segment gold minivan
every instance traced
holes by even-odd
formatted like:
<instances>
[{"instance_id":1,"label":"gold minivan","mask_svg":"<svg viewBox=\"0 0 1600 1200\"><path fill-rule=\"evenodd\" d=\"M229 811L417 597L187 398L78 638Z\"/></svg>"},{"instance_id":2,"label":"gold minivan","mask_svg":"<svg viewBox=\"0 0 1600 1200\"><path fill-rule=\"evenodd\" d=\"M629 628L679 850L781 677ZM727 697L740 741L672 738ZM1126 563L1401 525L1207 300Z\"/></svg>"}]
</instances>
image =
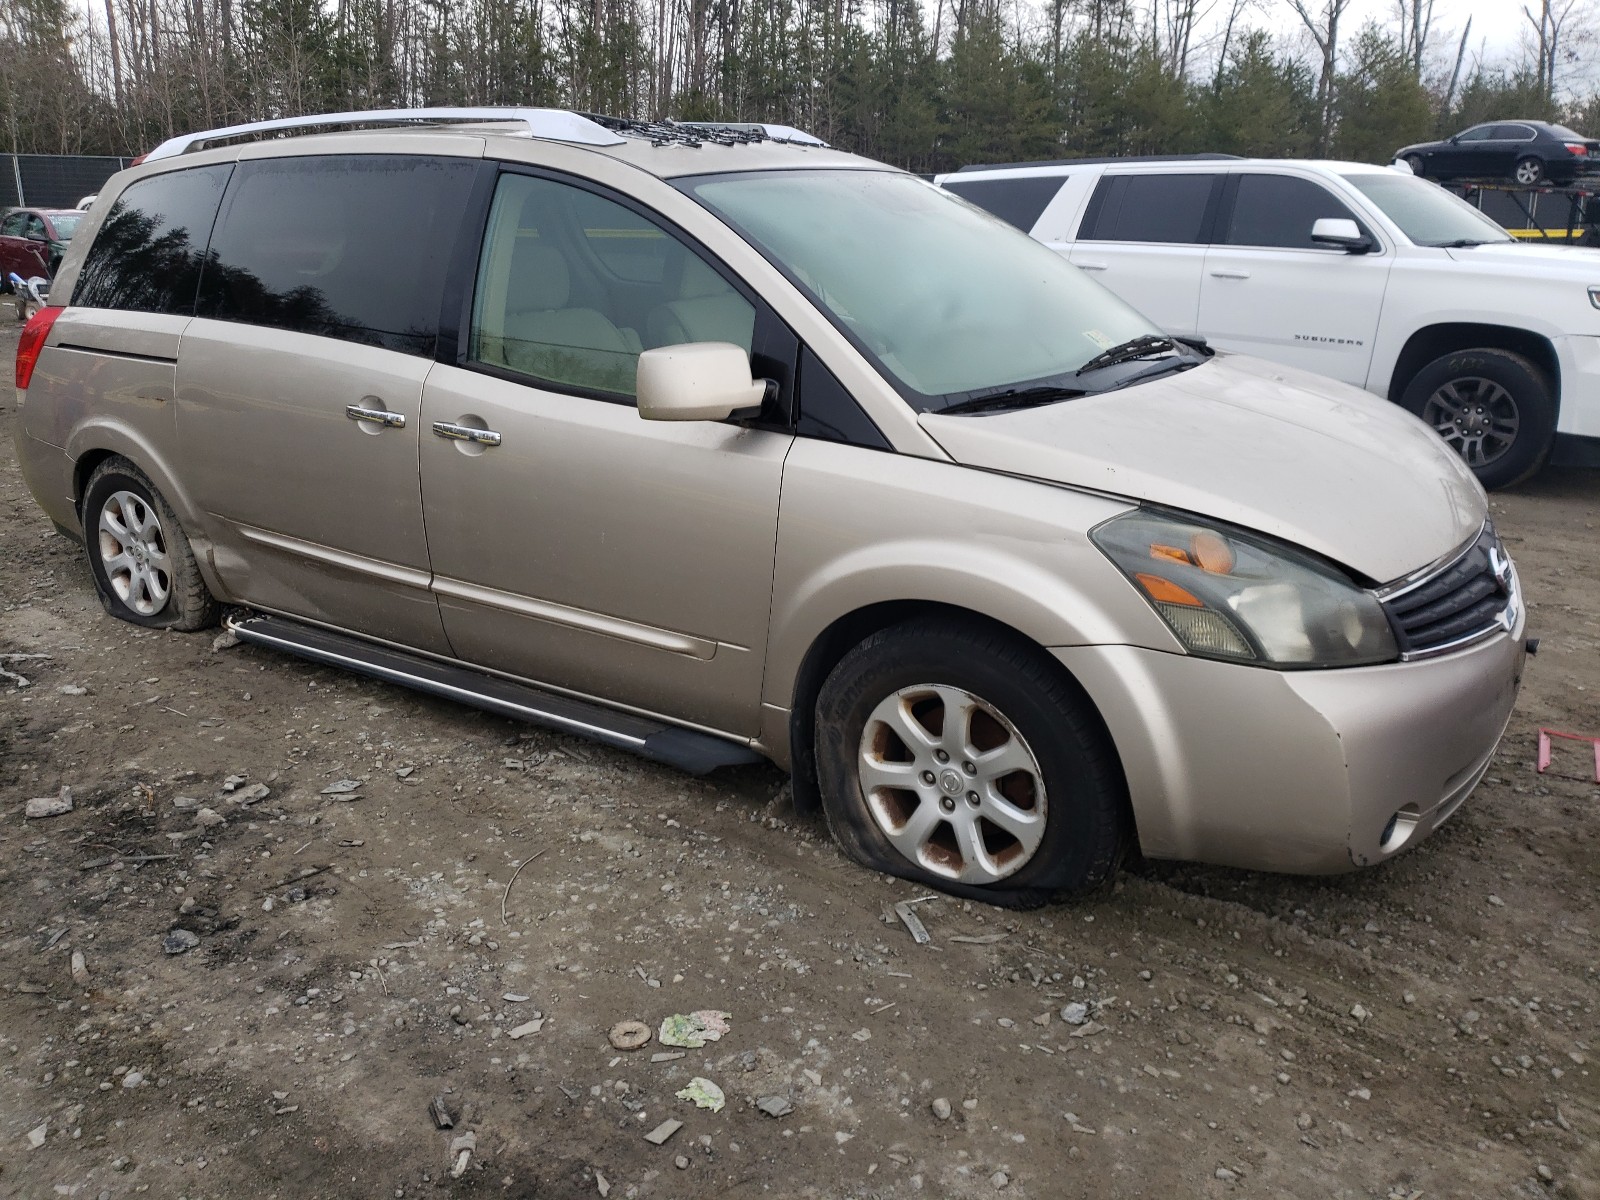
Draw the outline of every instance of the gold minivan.
<instances>
[{"instance_id":1,"label":"gold minivan","mask_svg":"<svg viewBox=\"0 0 1600 1200\"><path fill-rule=\"evenodd\" d=\"M1021 906L1102 884L1127 852L1289 872L1332 872L1378 862L1421 840L1452 813L1485 773L1517 696L1526 645L1518 582L1470 471L1415 417L1353 388L1167 335L1042 245L926 182L778 126L649 124L546 110L474 109L345 114L242 126L174 139L107 184L18 351L18 457L36 499L61 532L82 541L105 608L136 624L194 631L223 619L241 638L603 741L693 771L767 758L793 772L797 804L820 807L845 851L864 864L964 895Z\"/></svg>"}]
</instances>

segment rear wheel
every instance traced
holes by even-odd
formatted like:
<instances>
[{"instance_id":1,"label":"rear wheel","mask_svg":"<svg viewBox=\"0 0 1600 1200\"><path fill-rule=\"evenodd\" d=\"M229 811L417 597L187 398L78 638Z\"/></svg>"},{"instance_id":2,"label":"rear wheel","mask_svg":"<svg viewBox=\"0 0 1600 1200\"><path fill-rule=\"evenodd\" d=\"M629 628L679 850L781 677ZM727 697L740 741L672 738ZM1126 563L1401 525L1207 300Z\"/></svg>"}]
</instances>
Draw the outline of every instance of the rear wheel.
<instances>
[{"instance_id":1,"label":"rear wheel","mask_svg":"<svg viewBox=\"0 0 1600 1200\"><path fill-rule=\"evenodd\" d=\"M1557 405L1551 382L1530 360L1511 352L1497 349L1472 349L1444 355L1423 368L1405 389L1400 403L1436 430L1474 472L1486 489L1508 487L1529 477L1541 467L1553 443Z\"/></svg>"},{"instance_id":2,"label":"rear wheel","mask_svg":"<svg viewBox=\"0 0 1600 1200\"><path fill-rule=\"evenodd\" d=\"M1520 184L1524 186L1532 186L1538 184L1545 178L1546 170L1544 162L1537 157L1529 156L1518 160L1514 168L1513 177Z\"/></svg>"},{"instance_id":3,"label":"rear wheel","mask_svg":"<svg viewBox=\"0 0 1600 1200\"><path fill-rule=\"evenodd\" d=\"M190 545L170 507L145 474L125 458L112 457L97 466L85 490L82 512L87 554L99 596L109 615L143 626L190 632L216 624L220 610L199 573Z\"/></svg>"},{"instance_id":4,"label":"rear wheel","mask_svg":"<svg viewBox=\"0 0 1600 1200\"><path fill-rule=\"evenodd\" d=\"M1008 906L1036 906L1058 894L1088 891L1113 877L1129 839L1125 784L1105 730L1073 682L1043 652L1006 633L950 619L912 621L874 634L845 656L825 681L817 703L817 760L824 810L835 838L858 863L954 893Z\"/></svg>"}]
</instances>

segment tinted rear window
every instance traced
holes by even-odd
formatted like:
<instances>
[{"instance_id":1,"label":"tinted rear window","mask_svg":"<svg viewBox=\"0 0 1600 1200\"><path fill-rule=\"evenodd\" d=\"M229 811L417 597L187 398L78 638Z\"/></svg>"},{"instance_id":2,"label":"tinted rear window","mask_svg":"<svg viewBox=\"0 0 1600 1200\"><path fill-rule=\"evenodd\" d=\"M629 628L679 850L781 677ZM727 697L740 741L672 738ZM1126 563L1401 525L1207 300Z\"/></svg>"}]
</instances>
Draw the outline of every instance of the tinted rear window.
<instances>
[{"instance_id":1,"label":"tinted rear window","mask_svg":"<svg viewBox=\"0 0 1600 1200\"><path fill-rule=\"evenodd\" d=\"M951 179L941 185L948 191L963 198L1025 232L1030 232L1045 209L1066 181L1066 175L1054 175L1043 177L973 180Z\"/></svg>"},{"instance_id":2,"label":"tinted rear window","mask_svg":"<svg viewBox=\"0 0 1600 1200\"><path fill-rule=\"evenodd\" d=\"M1103 177L1089 206L1080 240L1176 243L1201 243L1215 176L1207 174L1149 174Z\"/></svg>"},{"instance_id":3,"label":"tinted rear window","mask_svg":"<svg viewBox=\"0 0 1600 1200\"><path fill-rule=\"evenodd\" d=\"M258 160L239 164L220 218L201 286L198 315L336 338L424 356L432 355L438 330L442 270L460 227L478 164L467 160L413 156L365 155Z\"/></svg>"},{"instance_id":4,"label":"tinted rear window","mask_svg":"<svg viewBox=\"0 0 1600 1200\"><path fill-rule=\"evenodd\" d=\"M189 315L193 313L198 278L216 213L233 166L224 164L177 171L142 179L126 188L114 203L93 242L80 271L71 302L74 306Z\"/></svg>"}]
</instances>

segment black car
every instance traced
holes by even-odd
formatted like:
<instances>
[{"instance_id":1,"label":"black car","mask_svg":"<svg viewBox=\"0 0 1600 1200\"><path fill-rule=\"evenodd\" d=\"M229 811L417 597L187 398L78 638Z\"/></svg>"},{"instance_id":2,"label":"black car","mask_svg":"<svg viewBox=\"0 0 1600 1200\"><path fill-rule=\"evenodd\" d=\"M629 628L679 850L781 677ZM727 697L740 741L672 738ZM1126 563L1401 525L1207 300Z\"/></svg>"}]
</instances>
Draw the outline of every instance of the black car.
<instances>
[{"instance_id":1,"label":"black car","mask_svg":"<svg viewBox=\"0 0 1600 1200\"><path fill-rule=\"evenodd\" d=\"M1521 185L1564 184L1593 171L1600 172L1600 144L1563 126L1531 120L1478 124L1443 141L1408 146L1396 151L1395 158L1404 161L1415 174L1437 179L1479 178L1508 178Z\"/></svg>"}]
</instances>

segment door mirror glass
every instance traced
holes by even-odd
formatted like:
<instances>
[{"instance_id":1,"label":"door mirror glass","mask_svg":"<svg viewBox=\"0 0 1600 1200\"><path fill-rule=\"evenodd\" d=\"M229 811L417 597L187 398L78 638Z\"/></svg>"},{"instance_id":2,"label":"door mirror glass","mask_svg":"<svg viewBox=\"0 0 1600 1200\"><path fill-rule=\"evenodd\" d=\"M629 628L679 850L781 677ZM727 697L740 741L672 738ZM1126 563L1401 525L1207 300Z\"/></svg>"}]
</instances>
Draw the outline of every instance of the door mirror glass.
<instances>
[{"instance_id":1,"label":"door mirror glass","mask_svg":"<svg viewBox=\"0 0 1600 1200\"><path fill-rule=\"evenodd\" d=\"M1372 240L1363 232L1355 220L1344 218L1320 218L1312 226L1311 239L1317 245L1343 249L1351 253L1365 253L1373 248Z\"/></svg>"},{"instance_id":2,"label":"door mirror glass","mask_svg":"<svg viewBox=\"0 0 1600 1200\"><path fill-rule=\"evenodd\" d=\"M639 353L636 382L638 412L646 420L701 421L723 421L743 410L758 410L767 389L766 380L753 380L747 351L731 343L704 342L654 348Z\"/></svg>"}]
</instances>

